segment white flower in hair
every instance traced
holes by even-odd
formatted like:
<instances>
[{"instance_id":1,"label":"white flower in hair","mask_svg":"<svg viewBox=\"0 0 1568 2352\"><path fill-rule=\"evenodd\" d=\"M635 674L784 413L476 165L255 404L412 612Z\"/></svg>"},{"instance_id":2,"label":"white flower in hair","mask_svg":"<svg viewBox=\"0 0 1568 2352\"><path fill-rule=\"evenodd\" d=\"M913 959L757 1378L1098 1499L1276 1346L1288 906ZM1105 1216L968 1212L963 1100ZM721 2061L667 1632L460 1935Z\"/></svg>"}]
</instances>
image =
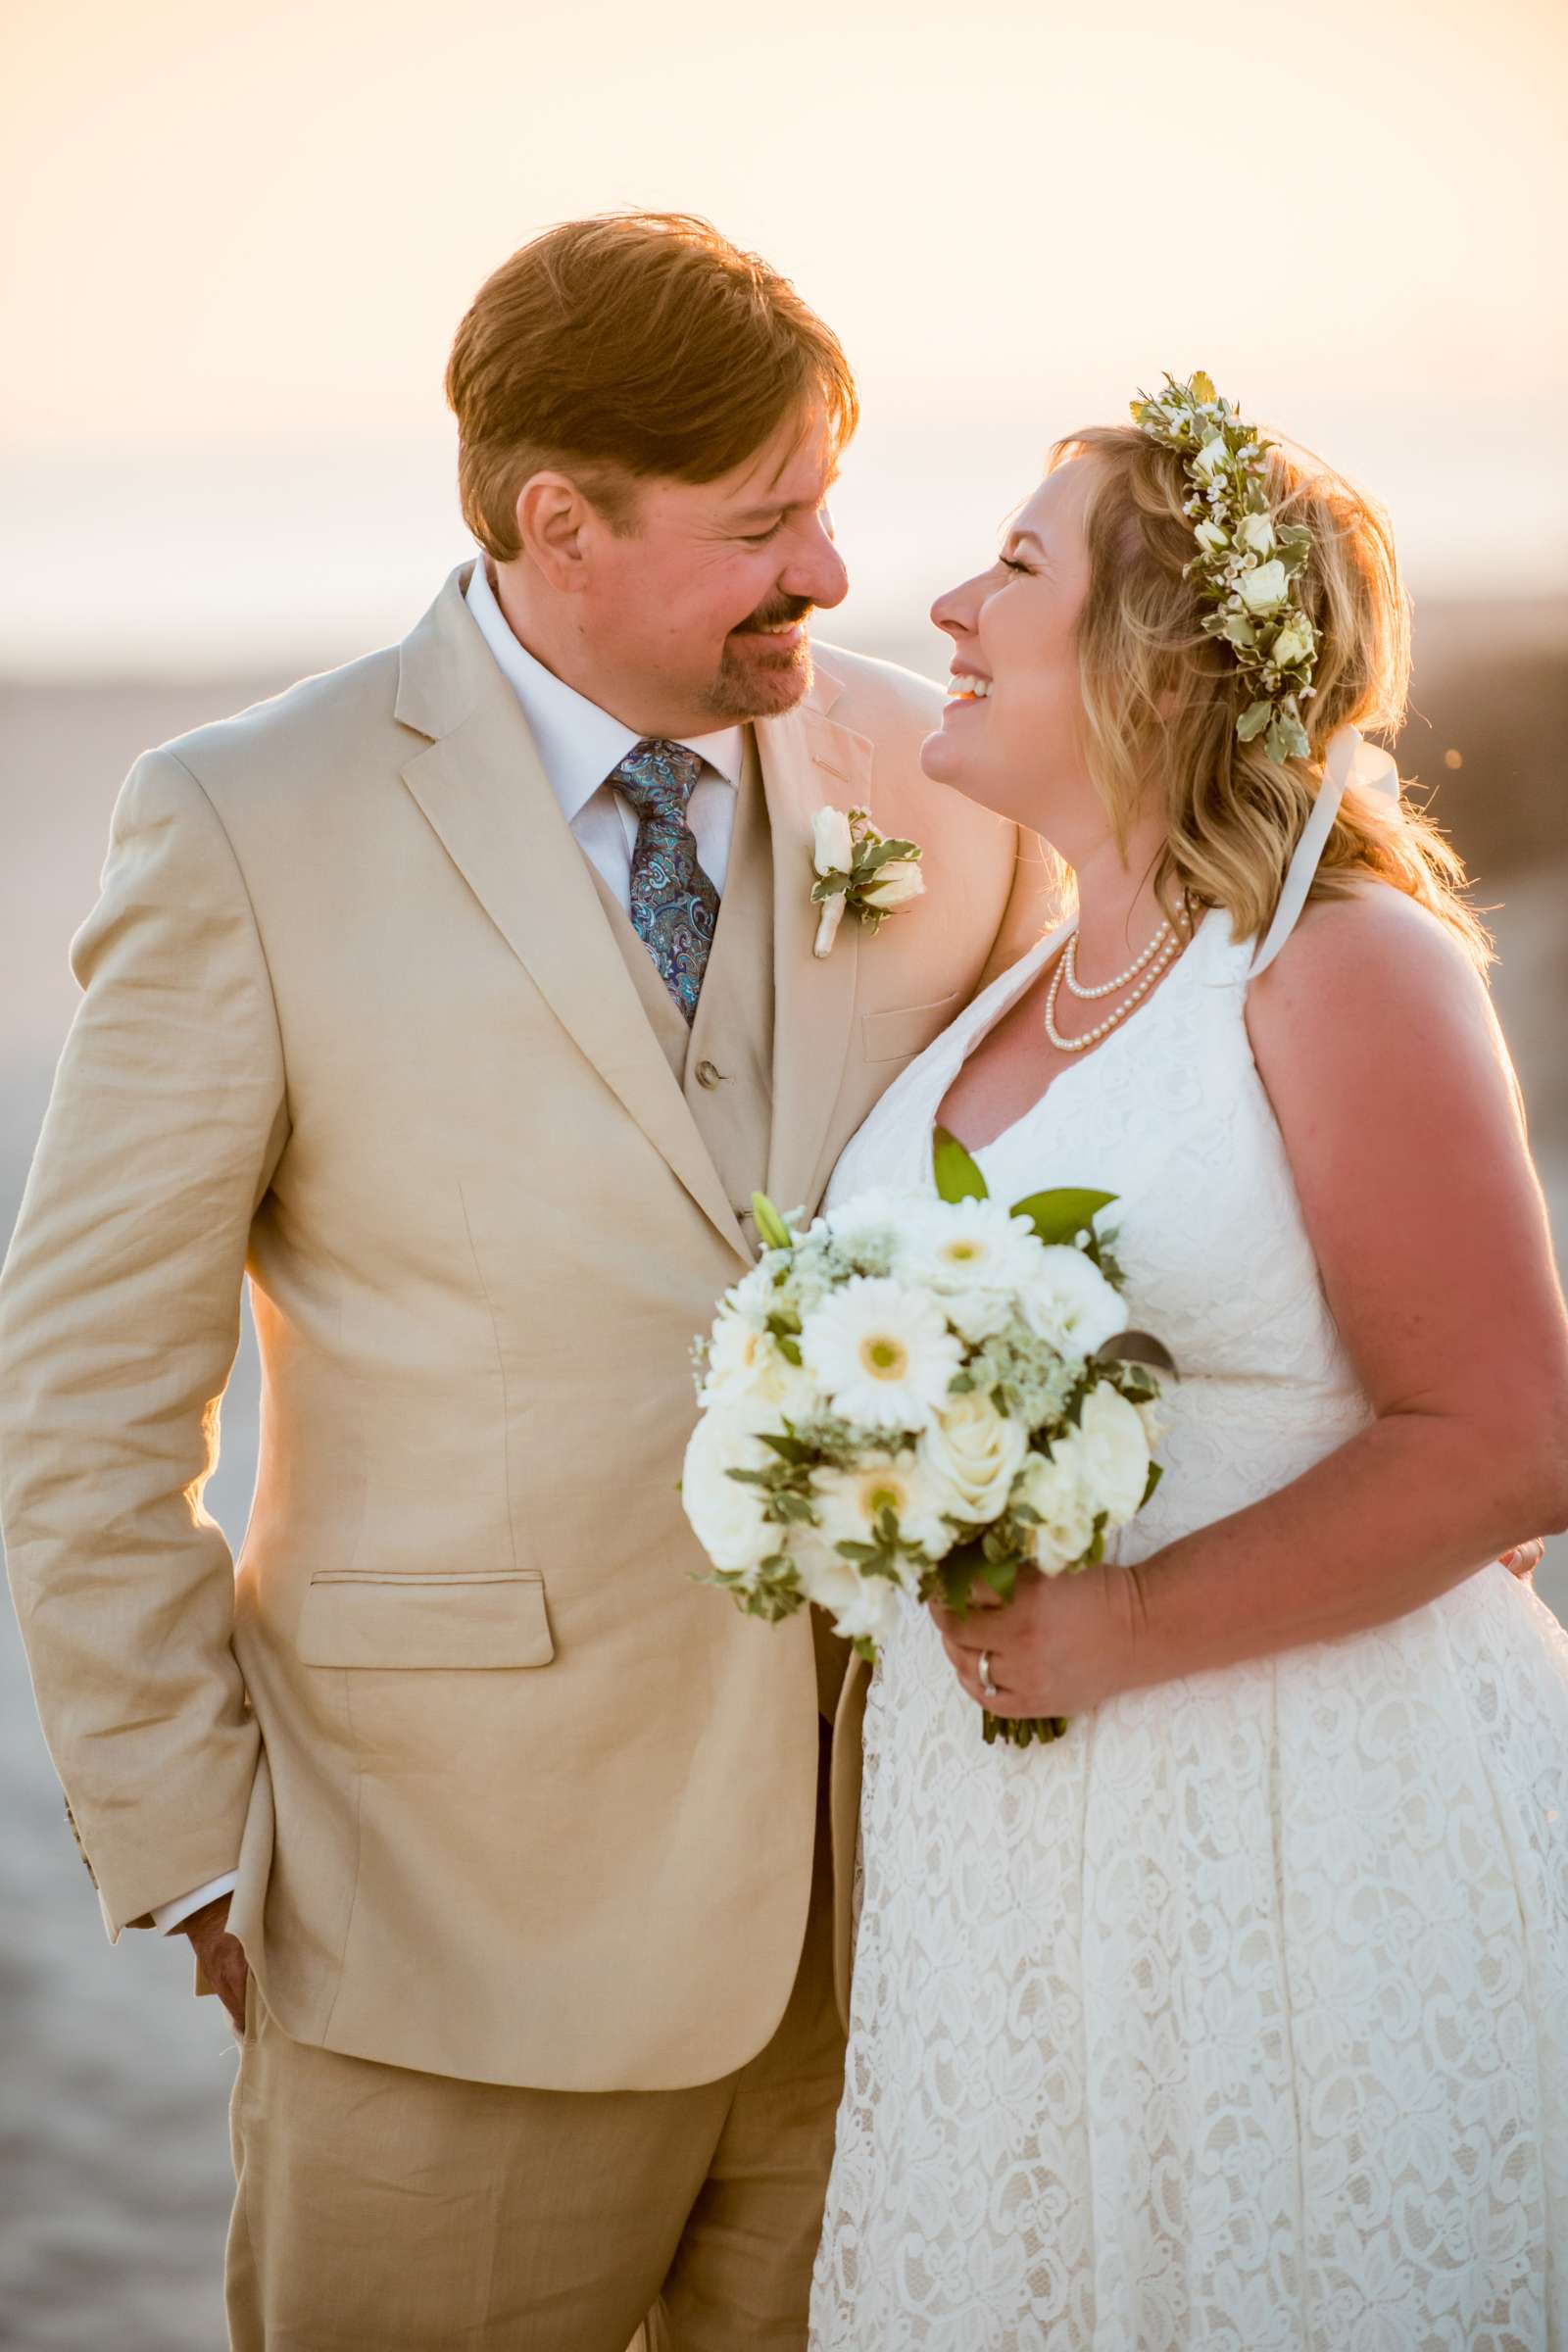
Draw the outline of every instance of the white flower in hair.
<instances>
[{"instance_id":1,"label":"white flower in hair","mask_svg":"<svg viewBox=\"0 0 1568 2352\"><path fill-rule=\"evenodd\" d=\"M1267 614L1277 610L1286 600L1288 584L1283 564L1276 560L1263 564L1256 568L1243 574L1239 583L1240 594L1249 612L1254 614Z\"/></svg>"},{"instance_id":2,"label":"white flower in hair","mask_svg":"<svg viewBox=\"0 0 1568 2352\"><path fill-rule=\"evenodd\" d=\"M1143 395L1132 403L1133 420L1152 439L1181 456L1191 492L1183 511L1195 519L1196 554L1186 567L1209 609L1201 622L1204 632L1224 644L1254 696L1236 714L1236 735L1245 744L1261 739L1264 754L1276 763L1311 756L1300 706L1311 694L1317 640L1301 599L1301 583L1312 552L1312 533L1304 525L1279 522L1269 510L1266 489L1266 444L1216 392L1211 379L1200 370L1184 385L1167 375L1165 393L1154 401Z\"/></svg>"},{"instance_id":3,"label":"white flower in hair","mask_svg":"<svg viewBox=\"0 0 1568 2352\"><path fill-rule=\"evenodd\" d=\"M929 1297L890 1278L857 1277L813 1307L805 1319L800 1345L804 1361L838 1413L849 1422L872 1429L911 1432L924 1429L959 1368L963 1353L938 1305Z\"/></svg>"}]
</instances>

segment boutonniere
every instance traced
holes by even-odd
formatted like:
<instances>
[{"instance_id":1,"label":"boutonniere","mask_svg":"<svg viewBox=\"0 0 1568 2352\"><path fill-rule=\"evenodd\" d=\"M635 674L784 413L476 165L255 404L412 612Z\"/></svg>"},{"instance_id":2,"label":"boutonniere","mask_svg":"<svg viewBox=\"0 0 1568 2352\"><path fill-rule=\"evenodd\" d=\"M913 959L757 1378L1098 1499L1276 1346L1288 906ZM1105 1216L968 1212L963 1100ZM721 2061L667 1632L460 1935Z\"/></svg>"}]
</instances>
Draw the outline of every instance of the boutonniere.
<instances>
[{"instance_id":1,"label":"boutonniere","mask_svg":"<svg viewBox=\"0 0 1568 2352\"><path fill-rule=\"evenodd\" d=\"M811 895L821 908L813 949L815 958L828 956L847 906L874 931L886 918L924 893L921 865L922 850L914 841L883 837L864 808L820 808L813 816L813 864L816 876Z\"/></svg>"}]
</instances>

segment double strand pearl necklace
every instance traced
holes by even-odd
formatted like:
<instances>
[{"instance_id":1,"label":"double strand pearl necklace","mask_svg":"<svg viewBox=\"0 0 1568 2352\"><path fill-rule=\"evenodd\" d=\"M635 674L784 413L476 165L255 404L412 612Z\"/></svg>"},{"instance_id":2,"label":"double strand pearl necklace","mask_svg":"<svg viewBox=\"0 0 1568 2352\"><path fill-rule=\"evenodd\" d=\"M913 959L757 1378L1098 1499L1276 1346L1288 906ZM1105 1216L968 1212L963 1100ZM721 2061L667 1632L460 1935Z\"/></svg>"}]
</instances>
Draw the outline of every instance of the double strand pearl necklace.
<instances>
[{"instance_id":1,"label":"double strand pearl necklace","mask_svg":"<svg viewBox=\"0 0 1568 2352\"><path fill-rule=\"evenodd\" d=\"M1075 966L1076 929L1070 934L1053 975L1047 995L1044 1019L1048 1039L1056 1050L1069 1054L1084 1053L1122 1021L1155 984L1183 943L1167 920L1135 962L1112 981L1093 989L1077 984ZM1054 1017L1060 988L1064 977L1073 995L1084 1001L1102 998L1136 982L1124 1003L1080 1038L1068 1038L1058 1030Z\"/></svg>"}]
</instances>

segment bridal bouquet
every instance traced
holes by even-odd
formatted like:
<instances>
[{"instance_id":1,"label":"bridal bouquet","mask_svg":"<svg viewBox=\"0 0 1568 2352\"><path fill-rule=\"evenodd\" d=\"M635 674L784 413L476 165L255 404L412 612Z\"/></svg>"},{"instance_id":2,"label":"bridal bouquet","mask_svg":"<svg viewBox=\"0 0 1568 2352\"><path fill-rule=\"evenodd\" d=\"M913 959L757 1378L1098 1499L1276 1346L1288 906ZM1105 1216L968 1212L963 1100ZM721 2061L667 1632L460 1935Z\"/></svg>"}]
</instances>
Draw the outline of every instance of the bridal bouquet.
<instances>
[{"instance_id":1,"label":"bridal bouquet","mask_svg":"<svg viewBox=\"0 0 1568 2352\"><path fill-rule=\"evenodd\" d=\"M753 1202L764 1255L722 1298L710 1338L697 1343L701 1415L685 1454L684 1508L721 1585L743 1610L775 1623L815 1601L861 1655L873 1660L901 1605L939 1596L961 1612L977 1580L1009 1600L1020 1575L1082 1569L1102 1560L1107 1535L1133 1518L1158 1482L1150 1447L1159 1372L1175 1368L1156 1339L1124 1329L1121 1271L1094 1220L1115 1196L1073 1189L1040 1192L1004 1209L963 1148L939 1128L934 1158L938 1194L868 1192L801 1229L759 1194ZM983 1734L1020 1745L1060 1736L1064 1720L1002 1720L986 1714Z\"/></svg>"}]
</instances>

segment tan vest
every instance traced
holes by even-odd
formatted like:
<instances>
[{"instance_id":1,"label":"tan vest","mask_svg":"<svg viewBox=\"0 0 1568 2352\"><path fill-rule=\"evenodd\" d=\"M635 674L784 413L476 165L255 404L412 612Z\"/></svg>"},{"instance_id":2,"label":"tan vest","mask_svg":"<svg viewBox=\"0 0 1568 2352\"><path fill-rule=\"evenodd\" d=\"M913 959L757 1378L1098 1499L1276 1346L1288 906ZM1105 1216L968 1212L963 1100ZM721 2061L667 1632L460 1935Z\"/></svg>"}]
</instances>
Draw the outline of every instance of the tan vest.
<instances>
[{"instance_id":1,"label":"tan vest","mask_svg":"<svg viewBox=\"0 0 1568 2352\"><path fill-rule=\"evenodd\" d=\"M754 730L749 726L728 865L718 920L694 1022L689 1030L642 941L610 886L588 859L596 891L648 1020L683 1094L702 1138L749 1239L753 1231L751 1195L764 1188L771 1139L773 1027L773 886L770 831ZM851 1653L818 1610L810 1610L820 1713L831 1723Z\"/></svg>"},{"instance_id":2,"label":"tan vest","mask_svg":"<svg viewBox=\"0 0 1568 2352\"><path fill-rule=\"evenodd\" d=\"M742 1224L750 1232L751 1195L765 1186L771 1132L773 1026L773 902L770 835L755 733L749 726L728 866L716 930L694 1021L689 1030L643 943L610 887L590 862L596 891L651 1026L682 1090L696 1126Z\"/></svg>"}]
</instances>

